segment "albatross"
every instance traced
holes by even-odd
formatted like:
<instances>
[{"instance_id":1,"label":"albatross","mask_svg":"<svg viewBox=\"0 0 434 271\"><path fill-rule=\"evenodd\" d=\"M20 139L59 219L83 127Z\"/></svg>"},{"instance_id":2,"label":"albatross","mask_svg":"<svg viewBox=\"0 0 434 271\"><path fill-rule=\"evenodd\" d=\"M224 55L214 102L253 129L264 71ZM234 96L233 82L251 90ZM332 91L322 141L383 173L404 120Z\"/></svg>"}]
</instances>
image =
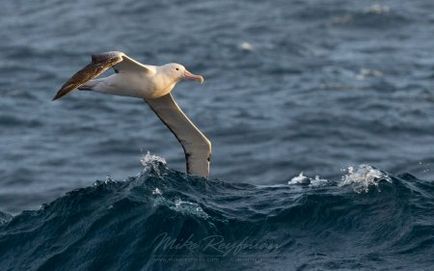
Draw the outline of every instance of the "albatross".
<instances>
[{"instance_id":1,"label":"albatross","mask_svg":"<svg viewBox=\"0 0 434 271\"><path fill-rule=\"evenodd\" d=\"M183 148L186 160L186 169L188 174L208 177L210 164L211 150L211 142L194 124L184 113L173 98L171 92L177 83L183 79L194 80L203 83L203 76L194 74L188 71L183 65L175 63L166 64L161 66L145 65L129 57L125 53L118 51L111 51L92 55L92 62L73 75L60 89L52 100L56 100L76 89L97 92L114 95L142 98L175 136ZM115 74L102 78L96 78L111 67Z\"/></svg>"}]
</instances>

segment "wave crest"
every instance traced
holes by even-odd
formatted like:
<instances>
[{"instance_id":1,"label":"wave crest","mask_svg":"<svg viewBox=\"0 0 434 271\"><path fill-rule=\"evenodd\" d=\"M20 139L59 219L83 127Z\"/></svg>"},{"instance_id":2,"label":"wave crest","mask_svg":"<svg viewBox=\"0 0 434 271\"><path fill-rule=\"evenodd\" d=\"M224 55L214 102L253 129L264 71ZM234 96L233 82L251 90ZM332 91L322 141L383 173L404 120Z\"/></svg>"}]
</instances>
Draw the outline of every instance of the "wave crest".
<instances>
[{"instance_id":1,"label":"wave crest","mask_svg":"<svg viewBox=\"0 0 434 271\"><path fill-rule=\"evenodd\" d=\"M270 269L281 269L283 262L291 263L291 269L329 269L331 263L338 261L342 269L373 270L379 258L392 269L404 266L395 259L406 259L408 270L428 270L434 263L431 258L421 262L421 256L431 252L434 227L431 217L434 203L434 184L422 181L410 175L394 177L367 165L348 168L341 182L329 182L320 188L281 186L259 186L242 183L231 183L215 180L208 181L170 169L156 156L150 154L144 159L144 166L150 168L138 176L121 181L109 180L98 182L91 186L75 190L35 211L26 211L0 226L0 270L93 270L107 269L120 270L165 270L196 269L207 270L211 261L216 268L222 270L251 270L251 258L258 270ZM383 188L383 193L360 195L352 191L366 192L371 186L378 187L383 180L394 184ZM263 247L267 244L275 248L271 251ZM351 261L362 262L356 268ZM307 177L300 173L300 180ZM348 189L341 189L343 185L348 185Z\"/></svg>"},{"instance_id":2,"label":"wave crest","mask_svg":"<svg viewBox=\"0 0 434 271\"><path fill-rule=\"evenodd\" d=\"M152 154L148 151L140 160L140 161L144 168L144 172L146 172L153 171L157 173L161 173L163 168L167 170L167 164L165 159L157 155L153 154Z\"/></svg>"},{"instance_id":3,"label":"wave crest","mask_svg":"<svg viewBox=\"0 0 434 271\"><path fill-rule=\"evenodd\" d=\"M351 166L346 169L346 174L342 177L342 181L338 185L341 186L351 185L354 191L358 193L367 192L369 191L370 187L376 187L379 191L379 183L382 181L386 181L392 184L392 179L388 175L388 174L373 167L369 165L363 164L356 167Z\"/></svg>"}]
</instances>

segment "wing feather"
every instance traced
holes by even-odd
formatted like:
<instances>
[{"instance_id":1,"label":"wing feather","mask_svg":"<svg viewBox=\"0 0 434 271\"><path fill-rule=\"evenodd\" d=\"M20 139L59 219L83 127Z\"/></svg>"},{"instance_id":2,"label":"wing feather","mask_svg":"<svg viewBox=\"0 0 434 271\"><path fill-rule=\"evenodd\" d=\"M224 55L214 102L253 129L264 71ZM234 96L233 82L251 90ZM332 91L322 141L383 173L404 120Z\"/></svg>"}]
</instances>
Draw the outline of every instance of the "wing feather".
<instances>
[{"instance_id":1,"label":"wing feather","mask_svg":"<svg viewBox=\"0 0 434 271\"><path fill-rule=\"evenodd\" d=\"M123 61L117 64L113 67L117 72L138 72L151 73L155 72L155 69L150 65L145 65L131 58L124 54L123 55Z\"/></svg>"},{"instance_id":2,"label":"wing feather","mask_svg":"<svg viewBox=\"0 0 434 271\"><path fill-rule=\"evenodd\" d=\"M127 56L127 55L122 52L118 51L112 51L103 53L100 54L92 55L92 62L80 70L76 73L62 86L53 99L54 100L58 99L64 96L73 90L79 87L89 81L97 77L110 68L112 68L117 72L144 72L146 73L153 72L152 66L144 65Z\"/></svg>"},{"instance_id":3,"label":"wing feather","mask_svg":"<svg viewBox=\"0 0 434 271\"><path fill-rule=\"evenodd\" d=\"M187 173L200 176L207 177L209 174L211 151L211 143L207 137L198 129L184 113L177 104L170 93L162 97L154 99L145 100L153 111L154 111L161 120L172 132L183 147L187 162L186 161Z\"/></svg>"},{"instance_id":4,"label":"wing feather","mask_svg":"<svg viewBox=\"0 0 434 271\"><path fill-rule=\"evenodd\" d=\"M89 81L95 78L113 66L123 61L122 54L117 52L110 52L92 56L92 62L80 70L71 77L60 89L52 100L56 100L64 96L73 90L79 87Z\"/></svg>"}]
</instances>

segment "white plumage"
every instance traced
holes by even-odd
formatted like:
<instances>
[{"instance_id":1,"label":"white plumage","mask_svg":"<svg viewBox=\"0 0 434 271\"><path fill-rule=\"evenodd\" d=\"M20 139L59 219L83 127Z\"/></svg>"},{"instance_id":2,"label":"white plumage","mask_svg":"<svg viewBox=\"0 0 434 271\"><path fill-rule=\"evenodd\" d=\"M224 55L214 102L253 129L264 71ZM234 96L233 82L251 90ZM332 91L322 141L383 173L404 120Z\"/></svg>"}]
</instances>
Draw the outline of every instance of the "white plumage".
<instances>
[{"instance_id":1,"label":"white plumage","mask_svg":"<svg viewBox=\"0 0 434 271\"><path fill-rule=\"evenodd\" d=\"M193 74L187 70L181 65L176 63L172 63L160 66L146 65L140 63L121 52L113 51L92 56L92 62L72 76L61 88L53 99L54 100L58 99L75 89L95 91L107 94L143 98L146 102L166 126L171 130L183 147L186 158L187 173L207 177L209 174L209 168L211 152L211 144L207 137L198 129L182 111L176 103L171 94L171 92L175 86L180 80L185 79L195 80L203 84L204 80L202 76ZM113 68L116 73L107 77L99 79L94 79L109 68Z\"/></svg>"}]
</instances>

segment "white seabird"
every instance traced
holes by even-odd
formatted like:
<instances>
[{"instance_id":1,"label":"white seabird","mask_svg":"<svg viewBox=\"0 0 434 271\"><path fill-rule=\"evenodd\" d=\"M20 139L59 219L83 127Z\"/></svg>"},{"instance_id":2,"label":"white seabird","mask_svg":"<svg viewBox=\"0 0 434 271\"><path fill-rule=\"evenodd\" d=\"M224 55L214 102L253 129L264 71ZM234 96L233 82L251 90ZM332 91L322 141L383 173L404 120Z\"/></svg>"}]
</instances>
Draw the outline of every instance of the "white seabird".
<instances>
[{"instance_id":1,"label":"white seabird","mask_svg":"<svg viewBox=\"0 0 434 271\"><path fill-rule=\"evenodd\" d=\"M72 76L61 88L57 93L53 100L59 99L70 92L75 89L95 91L107 94L143 98L150 107L175 136L182 146L185 154L187 173L189 174L207 177L209 174L211 151L211 142L191 121L183 112L175 101L171 93L176 84L183 79L195 80L203 84L204 79L202 76L193 74L180 64L172 63L160 66L146 65L139 63L122 52L116 51L111 51L92 56L92 62ZM104 78L94 79L110 68L113 68L116 73Z\"/></svg>"}]
</instances>

